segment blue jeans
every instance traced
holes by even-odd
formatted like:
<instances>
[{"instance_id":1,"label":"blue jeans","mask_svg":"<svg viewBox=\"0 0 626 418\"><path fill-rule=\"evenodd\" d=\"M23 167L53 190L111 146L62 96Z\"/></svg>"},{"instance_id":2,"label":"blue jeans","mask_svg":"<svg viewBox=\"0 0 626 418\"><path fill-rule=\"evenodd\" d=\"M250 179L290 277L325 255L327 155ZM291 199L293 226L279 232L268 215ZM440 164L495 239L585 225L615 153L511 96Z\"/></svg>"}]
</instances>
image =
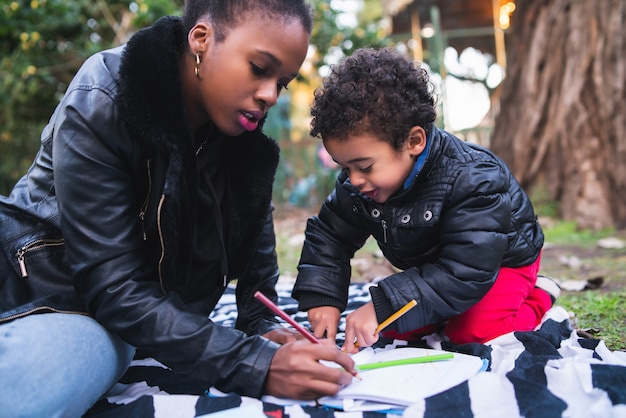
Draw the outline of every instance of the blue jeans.
<instances>
[{"instance_id":1,"label":"blue jeans","mask_svg":"<svg viewBox=\"0 0 626 418\"><path fill-rule=\"evenodd\" d=\"M111 387L117 382L127 369L135 353L135 349L107 331L94 319L83 315L49 313L24 317L0 326L0 417L80 417Z\"/></svg>"}]
</instances>

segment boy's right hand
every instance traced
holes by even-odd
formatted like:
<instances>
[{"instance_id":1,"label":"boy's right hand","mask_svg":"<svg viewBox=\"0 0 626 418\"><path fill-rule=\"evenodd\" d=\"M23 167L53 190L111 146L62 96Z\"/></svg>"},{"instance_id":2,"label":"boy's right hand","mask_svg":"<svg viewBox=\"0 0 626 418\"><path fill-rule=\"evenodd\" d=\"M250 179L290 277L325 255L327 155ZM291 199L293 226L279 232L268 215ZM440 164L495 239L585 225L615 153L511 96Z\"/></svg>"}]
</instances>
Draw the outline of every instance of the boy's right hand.
<instances>
[{"instance_id":1,"label":"boy's right hand","mask_svg":"<svg viewBox=\"0 0 626 418\"><path fill-rule=\"evenodd\" d=\"M320 339L325 338L333 344L336 344L336 336L341 314L340 310L331 306L320 306L308 310L308 319L315 336Z\"/></svg>"},{"instance_id":2,"label":"boy's right hand","mask_svg":"<svg viewBox=\"0 0 626 418\"><path fill-rule=\"evenodd\" d=\"M281 398L304 400L311 400L326 396L333 396L343 388L352 382L353 376L349 371L354 371L354 362L349 356L342 352L335 346L315 344L305 340L301 340L282 345L277 351L273 357L265 384L265 390L266 394ZM330 367L320 364L320 360L333 362L342 367Z\"/></svg>"}]
</instances>

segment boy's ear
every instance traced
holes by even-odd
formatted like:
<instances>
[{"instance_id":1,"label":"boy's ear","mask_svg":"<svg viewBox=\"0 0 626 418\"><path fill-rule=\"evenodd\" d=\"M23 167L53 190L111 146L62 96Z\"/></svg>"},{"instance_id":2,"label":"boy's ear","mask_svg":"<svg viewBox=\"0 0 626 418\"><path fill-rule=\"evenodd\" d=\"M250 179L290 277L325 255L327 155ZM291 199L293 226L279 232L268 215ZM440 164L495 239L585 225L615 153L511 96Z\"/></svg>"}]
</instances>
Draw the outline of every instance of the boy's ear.
<instances>
[{"instance_id":1,"label":"boy's ear","mask_svg":"<svg viewBox=\"0 0 626 418\"><path fill-rule=\"evenodd\" d=\"M425 130L420 126L414 126L410 129L406 143L407 149L411 155L416 157L421 154L424 150L426 146L426 138L427 138Z\"/></svg>"}]
</instances>

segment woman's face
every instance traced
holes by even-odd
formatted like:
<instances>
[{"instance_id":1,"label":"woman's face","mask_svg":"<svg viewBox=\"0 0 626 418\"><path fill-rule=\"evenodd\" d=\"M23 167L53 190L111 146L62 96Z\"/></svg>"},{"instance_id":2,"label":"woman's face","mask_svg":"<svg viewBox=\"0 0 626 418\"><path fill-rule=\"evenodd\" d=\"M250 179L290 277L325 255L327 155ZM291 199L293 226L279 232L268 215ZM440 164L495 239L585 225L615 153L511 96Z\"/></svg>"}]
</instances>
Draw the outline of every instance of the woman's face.
<instances>
[{"instance_id":1,"label":"woman's face","mask_svg":"<svg viewBox=\"0 0 626 418\"><path fill-rule=\"evenodd\" d=\"M295 78L307 53L309 36L297 19L286 23L266 18L244 18L239 26L229 29L224 40L216 42L209 25L205 42L201 45L202 51L191 51L200 53L201 57L199 76L191 85L197 87L197 93L191 93L204 115L196 115L201 119L209 118L223 133L232 136L256 129L259 121L277 101L278 96L288 83Z\"/></svg>"}]
</instances>

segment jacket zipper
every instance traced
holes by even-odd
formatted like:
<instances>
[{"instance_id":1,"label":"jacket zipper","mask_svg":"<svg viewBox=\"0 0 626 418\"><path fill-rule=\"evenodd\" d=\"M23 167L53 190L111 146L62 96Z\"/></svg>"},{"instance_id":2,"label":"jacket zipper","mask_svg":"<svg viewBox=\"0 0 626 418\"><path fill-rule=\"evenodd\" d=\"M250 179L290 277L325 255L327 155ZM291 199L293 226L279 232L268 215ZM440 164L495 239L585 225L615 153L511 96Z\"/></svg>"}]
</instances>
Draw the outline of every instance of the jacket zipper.
<instances>
[{"instance_id":1,"label":"jacket zipper","mask_svg":"<svg viewBox=\"0 0 626 418\"><path fill-rule=\"evenodd\" d=\"M162 195L160 199L157 211L157 226L161 248L161 255L159 259L158 267L159 281L162 289L165 293L165 288L162 275L162 264L165 257L165 244L162 230L161 215L162 207L165 199L165 195Z\"/></svg>"},{"instance_id":2,"label":"jacket zipper","mask_svg":"<svg viewBox=\"0 0 626 418\"><path fill-rule=\"evenodd\" d=\"M148 189L148 191L144 202L141 208L140 213L141 224L143 235L144 242L147 240L147 235L145 225L145 216L150 197L152 183L150 167L151 161L149 158L147 161Z\"/></svg>"},{"instance_id":3,"label":"jacket zipper","mask_svg":"<svg viewBox=\"0 0 626 418\"><path fill-rule=\"evenodd\" d=\"M158 265L159 279L162 291L165 292L165 287L163 282L162 271L162 265L165 255L165 244L162 231L161 216L161 212L163 203L165 199L165 195L162 195L158 206L157 221L157 226L161 248L161 254ZM229 282L227 272L223 271L223 287L227 287Z\"/></svg>"},{"instance_id":4,"label":"jacket zipper","mask_svg":"<svg viewBox=\"0 0 626 418\"><path fill-rule=\"evenodd\" d=\"M25 245L18 250L16 254L17 260L19 265L22 278L28 277L28 272L26 266L25 256L28 252L37 250L42 248L49 247L60 246L64 245L64 239L40 239L42 240L37 240Z\"/></svg>"},{"instance_id":5,"label":"jacket zipper","mask_svg":"<svg viewBox=\"0 0 626 418\"><path fill-rule=\"evenodd\" d=\"M381 222L382 227L383 231L383 240L386 245L387 241L387 223L385 219L382 219Z\"/></svg>"},{"instance_id":6,"label":"jacket zipper","mask_svg":"<svg viewBox=\"0 0 626 418\"><path fill-rule=\"evenodd\" d=\"M52 312L56 313L77 314L85 316L90 316L86 312L70 310L62 310L54 308L47 306L40 306L42 307L37 307L20 313L8 316L4 318L0 318L0 324L7 323L20 318L25 317L29 315L41 312Z\"/></svg>"},{"instance_id":7,"label":"jacket zipper","mask_svg":"<svg viewBox=\"0 0 626 418\"><path fill-rule=\"evenodd\" d=\"M383 242L388 245L388 224L386 219L386 214L392 212L391 208L389 207L388 202L388 201L384 203L383 209L381 212L381 225L383 229Z\"/></svg>"},{"instance_id":8,"label":"jacket zipper","mask_svg":"<svg viewBox=\"0 0 626 418\"><path fill-rule=\"evenodd\" d=\"M228 269L227 254L224 240L223 223L223 218L221 208L218 200L216 196L215 191L210 181L208 185L212 195L213 199L216 204L217 219L216 226L219 234L219 238L221 246L220 251L220 264L221 272L223 276L223 287L226 288L229 282L228 277Z\"/></svg>"}]
</instances>

